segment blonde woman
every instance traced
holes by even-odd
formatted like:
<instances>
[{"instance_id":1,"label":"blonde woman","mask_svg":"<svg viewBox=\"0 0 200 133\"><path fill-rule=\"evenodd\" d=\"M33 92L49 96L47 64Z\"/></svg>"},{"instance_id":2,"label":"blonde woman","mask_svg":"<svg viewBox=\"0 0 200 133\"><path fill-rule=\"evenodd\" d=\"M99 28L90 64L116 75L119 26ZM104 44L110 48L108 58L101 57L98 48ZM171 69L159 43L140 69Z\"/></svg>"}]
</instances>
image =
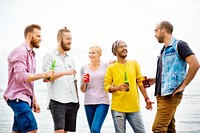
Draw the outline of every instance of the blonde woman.
<instances>
[{"instance_id":1,"label":"blonde woman","mask_svg":"<svg viewBox=\"0 0 200 133\"><path fill-rule=\"evenodd\" d=\"M108 64L100 61L100 58L102 54L102 50L100 46L96 45L94 45L89 48L89 56L90 60L89 64L87 64L81 67L81 86L80 88L83 93L85 93L84 103L85 111L87 118L88 123L90 130L91 133L100 133L101 128L106 117L108 112L109 106L109 99L108 94L104 89L104 78ZM87 74L89 74L89 82L87 79Z\"/></svg>"}]
</instances>

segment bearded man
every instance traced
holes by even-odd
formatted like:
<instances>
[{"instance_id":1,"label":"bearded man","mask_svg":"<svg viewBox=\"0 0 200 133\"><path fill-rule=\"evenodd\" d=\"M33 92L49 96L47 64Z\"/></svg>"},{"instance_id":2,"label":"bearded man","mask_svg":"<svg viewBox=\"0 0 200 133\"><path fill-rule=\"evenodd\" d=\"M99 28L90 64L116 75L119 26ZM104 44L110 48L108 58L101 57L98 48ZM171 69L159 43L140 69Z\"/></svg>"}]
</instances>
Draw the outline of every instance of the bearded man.
<instances>
[{"instance_id":1,"label":"bearded man","mask_svg":"<svg viewBox=\"0 0 200 133\"><path fill-rule=\"evenodd\" d=\"M57 49L51 51L44 56L42 66L42 71L44 72L48 71L50 67L51 67L53 62L57 62L55 64L55 69L54 67L55 74L53 78L52 79L46 78L45 77L44 82L47 82L48 96L48 104L47 108L50 109L53 118L54 126L54 133L67 133L67 131L74 132L76 131L76 120L77 114L79 107L78 93L77 91L75 73L76 75L75 65L73 59L66 53L71 49L72 37L71 32L66 27L64 28L59 30L57 36L57 40L58 44Z\"/></svg>"},{"instance_id":2,"label":"bearded man","mask_svg":"<svg viewBox=\"0 0 200 133\"><path fill-rule=\"evenodd\" d=\"M32 112L32 108L34 110L33 111L38 113L40 112L40 108L36 100L36 98L34 92L34 85L33 81L41 79L51 77L52 79L54 72L53 70L49 70L44 73L35 73L36 71L36 64L35 53L32 48L40 48L41 36L40 32L41 28L39 25L35 24L31 24L26 27L24 33L25 38L25 42L21 45L12 50L7 59L8 59L8 85L6 90L4 94L4 98L9 106L11 107L14 113L14 121L12 129L12 133L20 133L24 132L31 133L36 133L38 128L36 120Z\"/></svg>"},{"instance_id":3,"label":"bearded man","mask_svg":"<svg viewBox=\"0 0 200 133\"><path fill-rule=\"evenodd\" d=\"M146 90L142 82L143 78L142 74L140 70L140 66L138 62L135 60L131 60L126 58L128 54L127 44L123 41L122 40L118 40L113 43L112 48L112 52L117 58L116 62L108 66L105 77L104 85L104 89L112 94L111 109L112 116L116 133L125 133L126 131L126 121L128 121L134 132L139 133L146 133L145 128L142 117L141 112L139 93L139 89L142 94L146 103L146 108L151 111L153 102L151 102L149 98ZM125 84L124 81L125 74L126 74L129 80L129 85Z\"/></svg>"}]
</instances>

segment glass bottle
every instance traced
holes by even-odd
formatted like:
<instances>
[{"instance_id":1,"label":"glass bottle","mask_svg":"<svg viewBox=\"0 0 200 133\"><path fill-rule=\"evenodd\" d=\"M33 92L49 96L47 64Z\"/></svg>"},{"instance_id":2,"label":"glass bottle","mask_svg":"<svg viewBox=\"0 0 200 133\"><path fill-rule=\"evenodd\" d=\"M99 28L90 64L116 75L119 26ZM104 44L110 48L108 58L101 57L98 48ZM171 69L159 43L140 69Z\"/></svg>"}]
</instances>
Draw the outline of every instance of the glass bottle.
<instances>
[{"instance_id":1,"label":"glass bottle","mask_svg":"<svg viewBox=\"0 0 200 133\"><path fill-rule=\"evenodd\" d=\"M124 84L127 84L128 85L128 89L127 87L126 91L129 91L129 81L128 76L126 72L124 72Z\"/></svg>"},{"instance_id":2,"label":"glass bottle","mask_svg":"<svg viewBox=\"0 0 200 133\"><path fill-rule=\"evenodd\" d=\"M146 76L144 76L142 81L144 88L146 88L150 87L150 85Z\"/></svg>"},{"instance_id":3,"label":"glass bottle","mask_svg":"<svg viewBox=\"0 0 200 133\"><path fill-rule=\"evenodd\" d=\"M54 60L50 68L50 70L55 70L56 60ZM51 80L52 80L52 77L46 79Z\"/></svg>"}]
</instances>

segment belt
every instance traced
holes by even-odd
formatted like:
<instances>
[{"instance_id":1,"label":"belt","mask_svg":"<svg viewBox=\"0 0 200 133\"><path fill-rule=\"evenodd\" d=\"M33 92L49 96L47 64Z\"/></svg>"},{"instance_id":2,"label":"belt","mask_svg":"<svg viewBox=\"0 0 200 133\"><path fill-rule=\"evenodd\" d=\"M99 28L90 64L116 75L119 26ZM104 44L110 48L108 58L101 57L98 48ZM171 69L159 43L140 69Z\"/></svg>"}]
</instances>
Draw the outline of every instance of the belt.
<instances>
[{"instance_id":1,"label":"belt","mask_svg":"<svg viewBox=\"0 0 200 133\"><path fill-rule=\"evenodd\" d=\"M8 99L8 101L13 101L17 102L22 101L21 99L17 98L12 100Z\"/></svg>"},{"instance_id":2,"label":"belt","mask_svg":"<svg viewBox=\"0 0 200 133\"><path fill-rule=\"evenodd\" d=\"M18 102L21 100L17 98L16 97L15 101Z\"/></svg>"},{"instance_id":3,"label":"belt","mask_svg":"<svg viewBox=\"0 0 200 133\"><path fill-rule=\"evenodd\" d=\"M12 101L19 103L20 102L26 102L27 104L29 103L18 98L11 100L9 98L7 102ZM30 107L32 108L32 100L31 98L31 103Z\"/></svg>"}]
</instances>

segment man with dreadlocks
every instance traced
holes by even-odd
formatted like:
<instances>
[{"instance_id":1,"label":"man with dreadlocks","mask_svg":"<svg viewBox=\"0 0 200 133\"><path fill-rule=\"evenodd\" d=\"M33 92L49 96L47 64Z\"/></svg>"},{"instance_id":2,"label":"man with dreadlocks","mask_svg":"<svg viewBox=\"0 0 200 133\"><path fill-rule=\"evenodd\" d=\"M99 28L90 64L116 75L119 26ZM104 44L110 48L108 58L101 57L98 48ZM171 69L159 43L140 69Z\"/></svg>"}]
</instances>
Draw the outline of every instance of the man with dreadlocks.
<instances>
[{"instance_id":1,"label":"man with dreadlocks","mask_svg":"<svg viewBox=\"0 0 200 133\"><path fill-rule=\"evenodd\" d=\"M49 102L48 107L50 110L53 118L54 124L54 133L67 133L67 131L74 132L76 131L76 121L77 113L79 106L78 94L75 79L75 74L76 74L74 62L73 59L66 53L71 49L72 37L71 33L66 27L64 28L59 30L57 36L58 45L56 49L48 53L44 56L43 61L42 69L44 72L48 70L52 65L53 61L57 62L54 65L55 74L53 78L51 79L44 79L44 82L47 82L48 96L48 100Z\"/></svg>"},{"instance_id":2,"label":"man with dreadlocks","mask_svg":"<svg viewBox=\"0 0 200 133\"><path fill-rule=\"evenodd\" d=\"M105 77L104 87L106 91L112 93L111 111L114 124L115 130L116 133L125 133L126 131L126 121L127 119L134 132L139 133L146 133L142 118L140 110L140 100L138 90L138 86L143 96L146 103L146 108L150 110L152 109L152 103L148 97L147 93L142 83L142 81L143 77L140 70L140 65L134 60L130 60L126 59L127 55L128 52L126 43L121 40L118 40L112 44L112 53L117 57L117 61L114 63L108 66L107 71ZM125 72L128 76L129 82L129 86L126 84L124 84L124 74ZM129 91L126 90L129 88Z\"/></svg>"}]
</instances>

